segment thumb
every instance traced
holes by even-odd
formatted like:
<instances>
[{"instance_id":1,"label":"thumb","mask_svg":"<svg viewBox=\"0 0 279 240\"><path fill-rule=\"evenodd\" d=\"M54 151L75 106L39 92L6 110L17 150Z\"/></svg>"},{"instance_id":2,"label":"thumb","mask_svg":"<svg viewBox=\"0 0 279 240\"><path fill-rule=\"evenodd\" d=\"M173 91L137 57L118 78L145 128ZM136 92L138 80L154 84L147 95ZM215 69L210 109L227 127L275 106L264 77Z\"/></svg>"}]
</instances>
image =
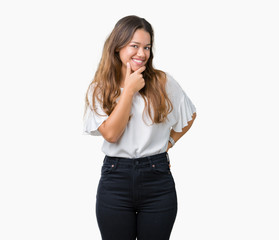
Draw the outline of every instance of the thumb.
<instances>
[{"instance_id":1,"label":"thumb","mask_svg":"<svg viewBox=\"0 0 279 240\"><path fill-rule=\"evenodd\" d=\"M131 69L130 64L131 63L127 62L126 67L126 77L127 77L131 75Z\"/></svg>"}]
</instances>

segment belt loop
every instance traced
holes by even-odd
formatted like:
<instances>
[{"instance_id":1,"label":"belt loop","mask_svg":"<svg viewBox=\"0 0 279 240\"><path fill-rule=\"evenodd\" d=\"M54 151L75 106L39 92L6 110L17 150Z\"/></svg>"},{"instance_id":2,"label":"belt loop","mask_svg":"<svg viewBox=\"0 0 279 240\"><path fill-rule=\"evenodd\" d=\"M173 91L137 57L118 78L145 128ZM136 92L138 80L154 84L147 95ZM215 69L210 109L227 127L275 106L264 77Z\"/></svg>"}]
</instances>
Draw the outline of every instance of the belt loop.
<instances>
[{"instance_id":1,"label":"belt loop","mask_svg":"<svg viewBox=\"0 0 279 240\"><path fill-rule=\"evenodd\" d=\"M170 165L170 161L168 152L166 152L167 163L168 162Z\"/></svg>"},{"instance_id":2,"label":"belt loop","mask_svg":"<svg viewBox=\"0 0 279 240\"><path fill-rule=\"evenodd\" d=\"M115 161L115 168L117 168L119 160L119 158L116 158Z\"/></svg>"}]
</instances>

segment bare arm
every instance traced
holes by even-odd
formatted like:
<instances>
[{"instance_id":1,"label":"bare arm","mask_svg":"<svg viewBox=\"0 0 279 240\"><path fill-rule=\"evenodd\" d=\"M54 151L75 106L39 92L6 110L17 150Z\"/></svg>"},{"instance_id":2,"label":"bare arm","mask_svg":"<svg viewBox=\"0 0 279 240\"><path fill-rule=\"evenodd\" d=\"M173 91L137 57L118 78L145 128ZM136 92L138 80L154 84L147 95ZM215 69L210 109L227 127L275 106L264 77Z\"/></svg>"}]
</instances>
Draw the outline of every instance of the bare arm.
<instances>
[{"instance_id":1,"label":"bare arm","mask_svg":"<svg viewBox=\"0 0 279 240\"><path fill-rule=\"evenodd\" d=\"M182 131L183 132L175 132L172 128L170 135L174 140L176 142L190 129L196 117L196 113L194 113L192 117L192 120L188 122L188 125L183 128ZM168 141L168 145L167 152L172 146L173 145L169 142Z\"/></svg>"},{"instance_id":2,"label":"bare arm","mask_svg":"<svg viewBox=\"0 0 279 240\"><path fill-rule=\"evenodd\" d=\"M130 65L127 63L127 69L124 88L119 100L116 106L112 112L109 116L106 121L104 121L98 129L104 138L109 142L113 143L117 142L122 135L125 129L129 119L132 103L133 97L135 93L144 87L145 83L141 73L145 70L145 67L142 67L133 73L131 73Z\"/></svg>"}]
</instances>

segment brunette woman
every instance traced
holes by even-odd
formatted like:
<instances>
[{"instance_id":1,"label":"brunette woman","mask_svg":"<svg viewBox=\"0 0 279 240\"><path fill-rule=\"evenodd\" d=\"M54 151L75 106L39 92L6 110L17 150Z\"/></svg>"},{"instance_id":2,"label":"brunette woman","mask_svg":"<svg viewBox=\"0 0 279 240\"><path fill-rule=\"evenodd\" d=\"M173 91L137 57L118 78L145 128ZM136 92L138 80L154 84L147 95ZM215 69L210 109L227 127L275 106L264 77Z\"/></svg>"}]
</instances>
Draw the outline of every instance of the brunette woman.
<instances>
[{"instance_id":1,"label":"brunette woman","mask_svg":"<svg viewBox=\"0 0 279 240\"><path fill-rule=\"evenodd\" d=\"M86 95L86 105L84 119L84 132L89 135L103 136L104 140L102 150L105 155L101 172L101 176L97 192L96 207L97 220L103 240L168 240L170 236L177 212L177 199L174 179L170 170L170 163L168 151L190 128L196 116L196 108L176 80L169 74L154 68L152 51L154 38L152 26L143 18L136 16L126 16L118 21L105 42L101 59L93 81L89 86Z\"/></svg>"}]
</instances>

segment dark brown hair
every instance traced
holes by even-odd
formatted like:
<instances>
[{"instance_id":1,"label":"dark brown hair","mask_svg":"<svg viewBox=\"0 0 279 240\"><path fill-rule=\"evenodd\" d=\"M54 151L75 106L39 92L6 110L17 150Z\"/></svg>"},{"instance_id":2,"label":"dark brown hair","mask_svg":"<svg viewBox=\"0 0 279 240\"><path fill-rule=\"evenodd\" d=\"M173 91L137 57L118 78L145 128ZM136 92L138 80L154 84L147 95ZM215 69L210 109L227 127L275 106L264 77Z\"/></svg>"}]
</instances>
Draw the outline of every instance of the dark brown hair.
<instances>
[{"instance_id":1,"label":"dark brown hair","mask_svg":"<svg viewBox=\"0 0 279 240\"><path fill-rule=\"evenodd\" d=\"M145 86L139 92L142 96L145 102L145 107L153 123L160 123L166 120L168 113L172 111L173 107L171 102L168 97L165 89L166 79L166 74L162 71L153 68L153 54L152 49L154 41L154 33L151 24L144 19L137 16L131 15L132 16L127 16L119 20L105 42L101 59L93 80L89 86L86 95L86 108L91 105L88 96L89 91L93 91L92 99L92 108L94 109L96 99L100 102L104 112L108 115L110 115L116 106L116 100L121 94L120 84L121 70L122 63L119 56L119 50L127 45L131 40L136 30L142 29L150 34L151 43L150 56L146 64L146 68L143 73L143 77L145 80Z\"/></svg>"}]
</instances>

